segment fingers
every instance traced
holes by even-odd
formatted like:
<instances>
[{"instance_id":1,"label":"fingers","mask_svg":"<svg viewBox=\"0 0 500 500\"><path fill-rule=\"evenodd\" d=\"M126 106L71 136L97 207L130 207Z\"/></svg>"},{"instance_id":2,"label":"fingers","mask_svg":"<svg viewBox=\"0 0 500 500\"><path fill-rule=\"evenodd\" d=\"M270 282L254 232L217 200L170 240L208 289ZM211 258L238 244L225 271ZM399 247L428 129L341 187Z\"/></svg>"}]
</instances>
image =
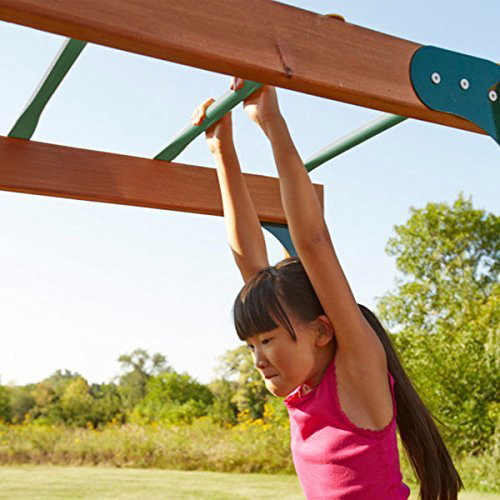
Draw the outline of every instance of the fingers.
<instances>
[{"instance_id":1,"label":"fingers","mask_svg":"<svg viewBox=\"0 0 500 500\"><path fill-rule=\"evenodd\" d=\"M202 103L196 107L191 116L191 121L192 125L198 126L202 123L206 116L206 111L211 104L216 101L212 98L208 98Z\"/></svg>"},{"instance_id":2,"label":"fingers","mask_svg":"<svg viewBox=\"0 0 500 500\"><path fill-rule=\"evenodd\" d=\"M230 89L234 91L234 90L238 90L242 88L243 88L244 84L245 84L245 80L238 77L234 77L234 75L231 80Z\"/></svg>"}]
</instances>

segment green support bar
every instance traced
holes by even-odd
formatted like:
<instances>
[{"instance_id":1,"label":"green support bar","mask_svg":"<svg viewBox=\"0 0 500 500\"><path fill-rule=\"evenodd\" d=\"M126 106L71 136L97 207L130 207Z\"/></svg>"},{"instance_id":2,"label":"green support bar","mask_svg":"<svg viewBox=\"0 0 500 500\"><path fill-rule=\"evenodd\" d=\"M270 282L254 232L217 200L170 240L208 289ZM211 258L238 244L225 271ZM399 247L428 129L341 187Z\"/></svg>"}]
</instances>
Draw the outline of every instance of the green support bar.
<instances>
[{"instance_id":1,"label":"green support bar","mask_svg":"<svg viewBox=\"0 0 500 500\"><path fill-rule=\"evenodd\" d=\"M179 133L168 146L161 151L155 158L156 160L172 161L195 139L232 109L245 99L262 87L262 84L250 81L246 81L244 85L241 89L234 91L229 91L217 99L207 110L207 114L203 123L197 127L190 124Z\"/></svg>"},{"instance_id":2,"label":"green support bar","mask_svg":"<svg viewBox=\"0 0 500 500\"><path fill-rule=\"evenodd\" d=\"M315 154L305 162L306 170L309 172L333 158L358 145L396 125L407 119L407 117L389 114L384 114L361 127L353 131L332 143Z\"/></svg>"},{"instance_id":3,"label":"green support bar","mask_svg":"<svg viewBox=\"0 0 500 500\"><path fill-rule=\"evenodd\" d=\"M73 39L67 39L62 46L45 75L42 79L30 100L19 118L8 135L11 137L26 139L30 139L35 131L41 115L46 105L82 51L87 42Z\"/></svg>"}]
</instances>

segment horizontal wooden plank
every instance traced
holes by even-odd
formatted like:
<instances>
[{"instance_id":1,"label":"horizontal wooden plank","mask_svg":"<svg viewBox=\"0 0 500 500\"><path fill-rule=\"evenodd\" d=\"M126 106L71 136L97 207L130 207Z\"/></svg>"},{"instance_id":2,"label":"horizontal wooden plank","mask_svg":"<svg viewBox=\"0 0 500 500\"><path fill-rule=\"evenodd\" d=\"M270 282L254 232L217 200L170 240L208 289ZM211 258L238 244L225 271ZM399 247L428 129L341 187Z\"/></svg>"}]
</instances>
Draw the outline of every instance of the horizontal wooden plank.
<instances>
[{"instance_id":1,"label":"horizontal wooden plank","mask_svg":"<svg viewBox=\"0 0 500 500\"><path fill-rule=\"evenodd\" d=\"M420 102L411 85L409 68L411 57L420 45L321 15L268 0L182 0L176 1L148 0L0 0L0 19L75 38L225 74L237 75L243 78L392 113L482 133L476 125L447 113L433 112Z\"/></svg>"},{"instance_id":2,"label":"horizontal wooden plank","mask_svg":"<svg viewBox=\"0 0 500 500\"><path fill-rule=\"evenodd\" d=\"M14 138L0 137L0 189L25 193L172 210L213 215L222 215L222 203L215 168L202 167L55 145ZM244 175L261 222L287 223L281 203L278 178L244 173ZM323 203L323 186L315 184L321 203Z\"/></svg>"}]
</instances>

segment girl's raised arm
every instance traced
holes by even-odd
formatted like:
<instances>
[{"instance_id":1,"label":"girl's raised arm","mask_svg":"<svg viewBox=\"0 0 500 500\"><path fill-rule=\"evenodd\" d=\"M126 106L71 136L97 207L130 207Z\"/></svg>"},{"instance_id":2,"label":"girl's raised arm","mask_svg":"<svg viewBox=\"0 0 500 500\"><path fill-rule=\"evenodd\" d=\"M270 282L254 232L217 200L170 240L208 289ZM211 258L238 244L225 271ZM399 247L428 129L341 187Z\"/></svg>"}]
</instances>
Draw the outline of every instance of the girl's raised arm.
<instances>
[{"instance_id":1,"label":"girl's raised arm","mask_svg":"<svg viewBox=\"0 0 500 500\"><path fill-rule=\"evenodd\" d=\"M266 86L245 101L245 109L250 118L258 124L270 140L279 175L282 201L293 243L329 321L333 327L337 343L338 353L349 366L349 371L360 384L369 380L387 383L387 362L384 348L378 337L360 311L337 257L323 216L321 206L307 172L297 152L279 108L275 88ZM372 385L368 383L365 389Z\"/></svg>"},{"instance_id":2,"label":"girl's raised arm","mask_svg":"<svg viewBox=\"0 0 500 500\"><path fill-rule=\"evenodd\" d=\"M269 265L266 247L263 233L254 204L241 171L232 136L232 126L231 113L230 112L206 131L206 137L207 143L216 163L216 169L222 198L224 218L226 227L227 238L236 263L245 283L261 269ZM200 125L205 117L207 108L213 103L214 99L208 99L196 108L192 116L193 125Z\"/></svg>"}]
</instances>

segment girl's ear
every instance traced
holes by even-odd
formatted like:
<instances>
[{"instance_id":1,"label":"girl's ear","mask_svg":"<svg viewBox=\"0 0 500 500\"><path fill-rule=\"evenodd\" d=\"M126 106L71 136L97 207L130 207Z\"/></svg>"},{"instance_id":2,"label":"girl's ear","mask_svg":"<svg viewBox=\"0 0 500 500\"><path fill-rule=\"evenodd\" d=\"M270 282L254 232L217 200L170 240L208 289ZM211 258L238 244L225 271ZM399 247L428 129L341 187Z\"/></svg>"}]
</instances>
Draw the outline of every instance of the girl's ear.
<instances>
[{"instance_id":1,"label":"girl's ear","mask_svg":"<svg viewBox=\"0 0 500 500\"><path fill-rule=\"evenodd\" d=\"M321 315L316 318L317 327L316 346L319 347L324 347L335 339L335 334L333 326L327 315Z\"/></svg>"}]
</instances>

